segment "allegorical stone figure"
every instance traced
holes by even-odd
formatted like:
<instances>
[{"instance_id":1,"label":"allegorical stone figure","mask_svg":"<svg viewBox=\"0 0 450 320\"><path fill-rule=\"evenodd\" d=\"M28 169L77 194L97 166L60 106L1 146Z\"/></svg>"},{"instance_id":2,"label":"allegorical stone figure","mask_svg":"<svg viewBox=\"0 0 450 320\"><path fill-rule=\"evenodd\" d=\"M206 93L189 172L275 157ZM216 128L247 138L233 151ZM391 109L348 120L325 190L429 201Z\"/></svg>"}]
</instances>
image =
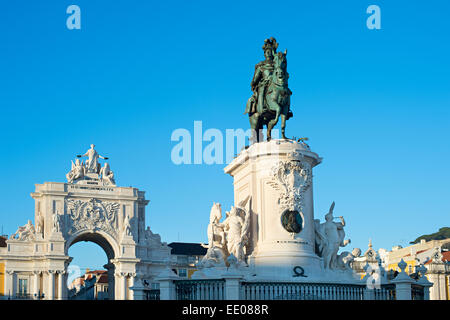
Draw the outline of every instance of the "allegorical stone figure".
<instances>
[{"instance_id":1,"label":"allegorical stone figure","mask_svg":"<svg viewBox=\"0 0 450 320\"><path fill-rule=\"evenodd\" d=\"M17 231L14 234L10 236L10 239L20 240L24 241L33 240L35 239L35 229L31 221L32 220L28 220L27 224L24 226L19 227Z\"/></svg>"},{"instance_id":2,"label":"allegorical stone figure","mask_svg":"<svg viewBox=\"0 0 450 320\"><path fill-rule=\"evenodd\" d=\"M124 235L129 236L131 236L131 229L130 220L128 215L126 215L124 220L124 224L123 228L124 232Z\"/></svg>"},{"instance_id":3,"label":"allegorical stone figure","mask_svg":"<svg viewBox=\"0 0 450 320\"><path fill-rule=\"evenodd\" d=\"M113 171L110 170L110 167L108 163L106 161L104 165L101 169L100 172L103 182L107 185L115 185L114 175Z\"/></svg>"},{"instance_id":4,"label":"allegorical stone figure","mask_svg":"<svg viewBox=\"0 0 450 320\"><path fill-rule=\"evenodd\" d=\"M53 227L52 231L55 232L60 232L61 230L61 216L57 213L59 212L55 212L53 215Z\"/></svg>"},{"instance_id":5,"label":"allegorical stone figure","mask_svg":"<svg viewBox=\"0 0 450 320\"><path fill-rule=\"evenodd\" d=\"M333 212L335 203L333 202L328 213L325 216L325 222L320 225L320 220L316 219L315 224L316 244L320 255L323 259L323 263L324 269L337 269L337 254L339 247L343 247L350 243L350 240L344 240L345 236L344 228L345 224L343 216L337 217L342 221L338 222L334 222Z\"/></svg>"},{"instance_id":6,"label":"allegorical stone figure","mask_svg":"<svg viewBox=\"0 0 450 320\"><path fill-rule=\"evenodd\" d=\"M75 163L72 161L71 171L66 175L66 177L69 183L72 183L77 180L83 178L85 173L85 169L83 165L83 162L80 163L79 159L76 159Z\"/></svg>"},{"instance_id":7,"label":"allegorical stone figure","mask_svg":"<svg viewBox=\"0 0 450 320\"><path fill-rule=\"evenodd\" d=\"M251 202L249 201L250 197L248 197L239 203L237 207L232 207L225 220L221 223L222 215L222 211L220 203L213 203L210 213L210 222L208 226L208 246L202 245L208 248L207 253L197 265L199 267L217 267L224 266L228 256L233 255L238 260L240 265L245 265L245 256L244 249L248 242L249 235L250 213Z\"/></svg>"},{"instance_id":8,"label":"allegorical stone figure","mask_svg":"<svg viewBox=\"0 0 450 320\"><path fill-rule=\"evenodd\" d=\"M87 156L89 160L86 160L85 166L87 174L88 173L95 173L99 174L100 172L100 165L98 161L99 158L106 160L109 158L99 155L95 149L95 145L91 144L90 148L85 154L81 155L77 155L77 157L83 157Z\"/></svg>"},{"instance_id":9,"label":"allegorical stone figure","mask_svg":"<svg viewBox=\"0 0 450 320\"><path fill-rule=\"evenodd\" d=\"M252 142L260 142L260 134L264 124L267 126L267 140L271 140L271 130L277 123L280 116L282 121L282 137L286 140L285 131L285 122L293 115L290 109L290 96L292 93L288 87L287 59L286 58L287 52L277 52L278 44L275 38L271 37L270 39L266 39L262 48L264 52L265 59L256 65L254 75L251 83L251 87L253 94L248 100L246 107L245 113L248 113L252 131Z\"/></svg>"},{"instance_id":10,"label":"allegorical stone figure","mask_svg":"<svg viewBox=\"0 0 450 320\"><path fill-rule=\"evenodd\" d=\"M223 223L221 224L223 227L226 239L226 244L228 253L234 255L240 263L245 263L245 258L244 247L247 246L250 221L250 206L244 208L247 204L249 197L239 203L238 207L232 207L228 213L227 211L227 216Z\"/></svg>"}]
</instances>

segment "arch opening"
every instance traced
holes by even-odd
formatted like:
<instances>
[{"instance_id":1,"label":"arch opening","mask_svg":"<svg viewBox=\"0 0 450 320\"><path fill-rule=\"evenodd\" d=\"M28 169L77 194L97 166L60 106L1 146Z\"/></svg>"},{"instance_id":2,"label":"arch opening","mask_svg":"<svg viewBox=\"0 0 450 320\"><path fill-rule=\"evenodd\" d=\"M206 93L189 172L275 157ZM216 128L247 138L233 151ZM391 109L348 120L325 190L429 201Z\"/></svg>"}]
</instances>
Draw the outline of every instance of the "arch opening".
<instances>
[{"instance_id":1,"label":"arch opening","mask_svg":"<svg viewBox=\"0 0 450 320\"><path fill-rule=\"evenodd\" d=\"M114 300L115 282L115 266L112 262L116 256L113 245L103 234L92 232L85 232L75 236L66 243L66 255L71 257L66 268L66 282L67 298L70 300Z\"/></svg>"}]
</instances>

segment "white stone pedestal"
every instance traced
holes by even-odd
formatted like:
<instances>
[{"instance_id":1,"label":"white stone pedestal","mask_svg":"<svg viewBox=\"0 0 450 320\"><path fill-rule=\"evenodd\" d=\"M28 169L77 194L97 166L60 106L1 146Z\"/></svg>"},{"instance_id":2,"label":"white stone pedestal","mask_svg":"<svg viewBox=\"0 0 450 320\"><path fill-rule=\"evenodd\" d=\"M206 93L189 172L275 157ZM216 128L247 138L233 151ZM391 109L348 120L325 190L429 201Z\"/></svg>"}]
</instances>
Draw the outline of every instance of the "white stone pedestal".
<instances>
[{"instance_id":1,"label":"white stone pedestal","mask_svg":"<svg viewBox=\"0 0 450 320\"><path fill-rule=\"evenodd\" d=\"M273 141L256 143L240 153L224 170L234 178L234 202L238 203L247 197L251 195L251 228L250 243L247 249L250 267L261 278L298 280L309 279L301 276L294 277L294 267L299 266L304 269L304 275L310 277L322 269L320 259L315 253L315 241L313 199L312 168L319 164L322 159L315 153L311 152L306 144L288 140L271 140ZM297 218L295 233L291 227L285 228L282 222L282 216L286 217L285 221Z\"/></svg>"}]
</instances>

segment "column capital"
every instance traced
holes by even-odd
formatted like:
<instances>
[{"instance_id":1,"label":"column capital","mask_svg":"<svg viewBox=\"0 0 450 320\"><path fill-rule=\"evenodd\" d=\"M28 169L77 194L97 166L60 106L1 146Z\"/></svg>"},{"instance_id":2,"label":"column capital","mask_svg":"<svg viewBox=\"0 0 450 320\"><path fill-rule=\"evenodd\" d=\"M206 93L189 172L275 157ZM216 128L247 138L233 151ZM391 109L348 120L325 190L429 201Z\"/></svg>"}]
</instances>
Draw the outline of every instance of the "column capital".
<instances>
[{"instance_id":1,"label":"column capital","mask_svg":"<svg viewBox=\"0 0 450 320\"><path fill-rule=\"evenodd\" d=\"M55 274L56 272L56 270L47 270L47 273L50 274Z\"/></svg>"},{"instance_id":2,"label":"column capital","mask_svg":"<svg viewBox=\"0 0 450 320\"><path fill-rule=\"evenodd\" d=\"M13 270L8 270L5 272L9 275L12 275L16 272Z\"/></svg>"},{"instance_id":3,"label":"column capital","mask_svg":"<svg viewBox=\"0 0 450 320\"><path fill-rule=\"evenodd\" d=\"M43 271L39 270L35 270L31 272L35 275L39 275L43 273Z\"/></svg>"}]
</instances>

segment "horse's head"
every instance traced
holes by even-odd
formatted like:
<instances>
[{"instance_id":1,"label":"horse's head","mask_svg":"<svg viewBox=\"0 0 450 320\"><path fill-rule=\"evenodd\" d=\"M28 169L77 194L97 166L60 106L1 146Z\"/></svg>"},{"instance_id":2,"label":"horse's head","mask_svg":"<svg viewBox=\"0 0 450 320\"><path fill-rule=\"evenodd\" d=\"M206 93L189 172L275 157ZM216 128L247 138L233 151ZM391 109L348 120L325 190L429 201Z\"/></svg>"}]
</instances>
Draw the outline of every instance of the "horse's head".
<instances>
[{"instance_id":1,"label":"horse's head","mask_svg":"<svg viewBox=\"0 0 450 320\"><path fill-rule=\"evenodd\" d=\"M278 85L281 86L287 86L288 82L288 78L289 76L287 72L287 61L286 57L287 53L286 49L285 52L278 52L275 54L274 61L274 71L272 76L273 78L273 82Z\"/></svg>"},{"instance_id":2,"label":"horse's head","mask_svg":"<svg viewBox=\"0 0 450 320\"><path fill-rule=\"evenodd\" d=\"M210 213L210 223L217 222L221 220L222 214L221 204L219 203L213 203Z\"/></svg>"}]
</instances>

